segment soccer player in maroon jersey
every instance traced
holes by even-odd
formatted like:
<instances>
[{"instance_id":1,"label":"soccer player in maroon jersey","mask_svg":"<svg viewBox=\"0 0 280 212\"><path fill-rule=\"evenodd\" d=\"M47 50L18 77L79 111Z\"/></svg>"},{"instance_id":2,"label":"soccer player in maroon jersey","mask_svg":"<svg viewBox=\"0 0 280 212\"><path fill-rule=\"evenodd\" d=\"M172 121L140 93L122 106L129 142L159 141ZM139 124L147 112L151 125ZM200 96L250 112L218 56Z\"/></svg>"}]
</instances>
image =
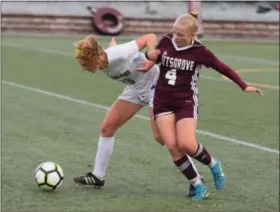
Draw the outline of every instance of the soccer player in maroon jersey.
<instances>
[{"instance_id":1,"label":"soccer player in maroon jersey","mask_svg":"<svg viewBox=\"0 0 280 212\"><path fill-rule=\"evenodd\" d=\"M160 73L155 90L154 103L154 116L162 138L169 149L179 147L181 151L189 155L210 168L212 174L214 178L215 185L218 190L223 188L225 181L225 177L221 166L221 162L212 157L205 147L196 140L196 130L198 114L198 91L197 84L199 77L200 70L203 64L208 68L212 68L233 81L245 92L255 92L262 96L262 91L257 88L248 86L237 74L237 73L221 61L208 49L194 38L196 35L198 28L197 14L185 14L178 17L173 25L173 33L164 36L158 44L156 50L151 50L145 53L149 61L142 61L143 67L137 69L144 72L156 63L160 63ZM183 155L172 155L174 162L193 184L194 188L192 200L201 200L208 196L208 189L197 176L190 163L187 157Z\"/></svg>"}]
</instances>

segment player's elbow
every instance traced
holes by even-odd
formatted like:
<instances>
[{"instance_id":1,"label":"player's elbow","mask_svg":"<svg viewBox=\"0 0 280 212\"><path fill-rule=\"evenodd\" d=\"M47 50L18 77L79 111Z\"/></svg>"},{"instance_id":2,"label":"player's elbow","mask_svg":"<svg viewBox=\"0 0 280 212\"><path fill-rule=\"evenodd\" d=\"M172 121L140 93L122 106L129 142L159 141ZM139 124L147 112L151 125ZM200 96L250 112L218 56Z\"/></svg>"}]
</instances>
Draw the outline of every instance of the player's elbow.
<instances>
[{"instance_id":1,"label":"player's elbow","mask_svg":"<svg viewBox=\"0 0 280 212\"><path fill-rule=\"evenodd\" d=\"M146 47L148 47L150 50L153 46L155 48L157 44L157 38L155 34L153 33L149 33L151 34L147 34L137 39L136 42L138 46L139 51L140 51Z\"/></svg>"},{"instance_id":2,"label":"player's elbow","mask_svg":"<svg viewBox=\"0 0 280 212\"><path fill-rule=\"evenodd\" d=\"M149 33L151 34L147 34L147 37L151 39L152 40L156 40L157 38L156 34L154 33Z\"/></svg>"},{"instance_id":3,"label":"player's elbow","mask_svg":"<svg viewBox=\"0 0 280 212\"><path fill-rule=\"evenodd\" d=\"M156 34L152 33L151 33L147 35L147 45L149 41L150 42L152 43L150 44L154 44L155 47L157 44L157 38Z\"/></svg>"}]
</instances>

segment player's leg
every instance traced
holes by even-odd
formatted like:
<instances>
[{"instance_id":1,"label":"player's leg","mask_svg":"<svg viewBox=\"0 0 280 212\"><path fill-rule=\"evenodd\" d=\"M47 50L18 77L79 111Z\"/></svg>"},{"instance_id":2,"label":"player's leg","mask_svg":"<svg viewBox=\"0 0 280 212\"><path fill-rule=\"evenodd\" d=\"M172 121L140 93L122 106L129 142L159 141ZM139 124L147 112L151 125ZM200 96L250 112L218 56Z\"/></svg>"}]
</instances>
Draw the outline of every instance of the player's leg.
<instances>
[{"instance_id":1,"label":"player's leg","mask_svg":"<svg viewBox=\"0 0 280 212\"><path fill-rule=\"evenodd\" d=\"M158 128L155 121L153 109L153 104L154 94L155 90L154 87L148 92L150 92L149 97L149 101L147 102L149 106L150 125L152 130L153 136L156 142L157 141L159 144L164 145L164 142L161 136ZM158 70L157 70L158 72L160 71ZM154 68L156 68L155 66Z\"/></svg>"},{"instance_id":2,"label":"player's leg","mask_svg":"<svg viewBox=\"0 0 280 212\"><path fill-rule=\"evenodd\" d=\"M152 106L151 108L150 106L150 124L152 131L154 139L159 143L159 144L164 145L164 142L161 136L158 128L154 119L153 110Z\"/></svg>"},{"instance_id":3,"label":"player's leg","mask_svg":"<svg viewBox=\"0 0 280 212\"><path fill-rule=\"evenodd\" d=\"M176 161L180 159L184 156L184 154L178 151L175 151L178 149L177 144L176 136L175 121L175 117L174 113L170 112L169 113L165 113L161 114L156 117L156 124L158 128L160 134L164 143L168 149L170 153L173 160L174 161Z\"/></svg>"},{"instance_id":4,"label":"player's leg","mask_svg":"<svg viewBox=\"0 0 280 212\"><path fill-rule=\"evenodd\" d=\"M154 108L150 107L150 123L153 134L155 140L162 145L165 145L164 141L161 136L160 133L159 129L154 118L153 109ZM175 149L171 148L173 149L169 149L169 151L173 151L175 153L171 153L171 155L183 155L184 153L180 150L178 149L180 148L173 148ZM200 175L192 160L189 156L187 156L191 162L194 168L198 175Z\"/></svg>"},{"instance_id":5,"label":"player's leg","mask_svg":"<svg viewBox=\"0 0 280 212\"><path fill-rule=\"evenodd\" d=\"M123 99L118 99L112 106L108 113L107 113L103 122L100 129L100 135L94 168L94 172L93 172L96 176L100 178L105 176L105 175L114 146L114 141L115 143L114 137L115 133L121 126L135 115L143 106Z\"/></svg>"},{"instance_id":6,"label":"player's leg","mask_svg":"<svg viewBox=\"0 0 280 212\"><path fill-rule=\"evenodd\" d=\"M108 167L111 155L113 151L115 141L114 137L115 133L119 128L139 111L143 106L139 104L129 101L122 99L118 99L112 106L106 115L100 129L100 134L96 156L95 158L94 169L93 173L87 173L87 175L76 178L73 179L77 183L87 185L103 186L105 181L105 177L106 171Z\"/></svg>"},{"instance_id":7,"label":"player's leg","mask_svg":"<svg viewBox=\"0 0 280 212\"><path fill-rule=\"evenodd\" d=\"M159 144L164 145L164 142L161 136L158 128L156 124L156 121L154 120L153 109L154 108L150 107L150 123L154 138ZM196 167L191 158L187 154L186 156L190 162L197 174L201 179L203 182L203 177L198 171ZM168 150L171 151L177 151L170 154L173 155L177 155L176 152L178 152L178 155L182 155L182 158L186 158L183 155L185 154L182 152L177 148L174 150ZM180 163L173 161L177 168L179 168L180 172L186 177L185 170L180 168ZM190 184L189 189L189 193L187 196L191 197L191 196L193 192L193 185L191 181ZM178 164L179 166L176 165Z\"/></svg>"},{"instance_id":8,"label":"player's leg","mask_svg":"<svg viewBox=\"0 0 280 212\"><path fill-rule=\"evenodd\" d=\"M106 115L101 125L100 130L100 135L104 137L110 137L114 136L117 130L130 119L140 110L142 109L144 105L138 104L137 103L122 99L119 99L115 101Z\"/></svg>"},{"instance_id":9,"label":"player's leg","mask_svg":"<svg viewBox=\"0 0 280 212\"><path fill-rule=\"evenodd\" d=\"M194 158L203 164L209 166L213 175L215 183L217 189L221 189L224 184L224 174L222 170L220 161L214 159L211 155L203 145L197 142L196 138L197 116L197 108L192 106L188 106L176 112L176 121L177 119L176 128L176 132L178 143L178 147L183 151L187 153Z\"/></svg>"},{"instance_id":10,"label":"player's leg","mask_svg":"<svg viewBox=\"0 0 280 212\"><path fill-rule=\"evenodd\" d=\"M201 180L200 176L197 171L189 157L179 150L177 144L176 132L175 123L175 115L172 113L163 113L163 114L156 116L156 123L158 127L161 136L171 155L173 161L176 166L181 172L189 181L192 185L196 186L198 184L203 184ZM191 195L195 195L194 191Z\"/></svg>"}]
</instances>

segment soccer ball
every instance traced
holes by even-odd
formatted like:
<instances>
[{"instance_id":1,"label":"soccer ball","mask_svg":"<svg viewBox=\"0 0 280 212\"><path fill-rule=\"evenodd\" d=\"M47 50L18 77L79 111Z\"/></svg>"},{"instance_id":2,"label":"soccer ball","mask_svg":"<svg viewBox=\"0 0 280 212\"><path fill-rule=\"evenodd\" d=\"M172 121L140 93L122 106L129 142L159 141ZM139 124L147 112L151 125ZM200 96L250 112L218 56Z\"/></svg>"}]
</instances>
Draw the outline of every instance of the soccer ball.
<instances>
[{"instance_id":1,"label":"soccer ball","mask_svg":"<svg viewBox=\"0 0 280 212\"><path fill-rule=\"evenodd\" d=\"M58 164L48 161L50 162L46 162L42 163L36 168L34 176L35 177L35 181L39 187L45 190L51 191L56 189L56 188L60 187L63 182L64 177L63 172L61 168Z\"/></svg>"}]
</instances>

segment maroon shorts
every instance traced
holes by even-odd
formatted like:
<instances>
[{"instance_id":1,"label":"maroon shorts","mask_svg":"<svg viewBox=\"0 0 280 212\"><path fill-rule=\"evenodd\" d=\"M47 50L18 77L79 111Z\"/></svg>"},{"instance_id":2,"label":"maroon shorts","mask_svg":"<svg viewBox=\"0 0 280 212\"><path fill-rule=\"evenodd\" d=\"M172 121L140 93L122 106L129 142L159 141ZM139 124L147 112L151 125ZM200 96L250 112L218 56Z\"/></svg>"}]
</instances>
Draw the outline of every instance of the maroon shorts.
<instances>
[{"instance_id":1,"label":"maroon shorts","mask_svg":"<svg viewBox=\"0 0 280 212\"><path fill-rule=\"evenodd\" d=\"M190 105L186 105L179 107L165 107L161 105L157 106L158 105L154 105L153 111L155 119L160 116L170 114L172 113L175 114L175 121L177 122L182 119L187 118L192 118L197 119L198 117L198 106Z\"/></svg>"}]
</instances>

